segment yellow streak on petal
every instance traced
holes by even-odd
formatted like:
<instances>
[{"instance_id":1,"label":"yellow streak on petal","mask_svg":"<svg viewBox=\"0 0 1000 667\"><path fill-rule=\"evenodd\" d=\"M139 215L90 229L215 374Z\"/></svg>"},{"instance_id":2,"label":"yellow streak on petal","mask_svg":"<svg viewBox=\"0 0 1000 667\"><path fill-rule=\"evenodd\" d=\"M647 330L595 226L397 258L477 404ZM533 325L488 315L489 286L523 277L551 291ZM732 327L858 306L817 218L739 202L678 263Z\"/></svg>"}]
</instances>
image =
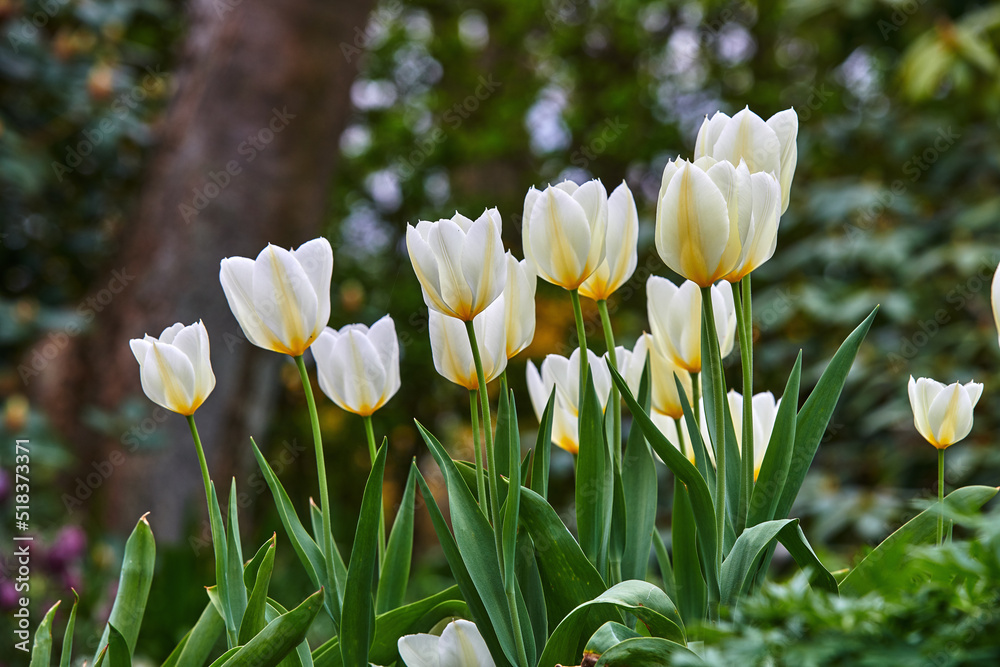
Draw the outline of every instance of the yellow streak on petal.
<instances>
[{"instance_id":1,"label":"yellow streak on petal","mask_svg":"<svg viewBox=\"0 0 1000 667\"><path fill-rule=\"evenodd\" d=\"M182 388L178 382L174 372L159 350L160 343L154 341L152 347L155 357L155 362L159 371L164 387L165 398L172 410L180 414L187 416L193 413L197 406L189 404Z\"/></svg>"},{"instance_id":2,"label":"yellow streak on petal","mask_svg":"<svg viewBox=\"0 0 1000 667\"><path fill-rule=\"evenodd\" d=\"M281 312L281 320L286 323L286 328L288 340L280 343L287 353L297 356L303 353L315 338L307 335L298 306L298 302L291 290L287 274L277 257L273 247L268 246L268 258L274 284L278 292L275 296Z\"/></svg>"}]
</instances>

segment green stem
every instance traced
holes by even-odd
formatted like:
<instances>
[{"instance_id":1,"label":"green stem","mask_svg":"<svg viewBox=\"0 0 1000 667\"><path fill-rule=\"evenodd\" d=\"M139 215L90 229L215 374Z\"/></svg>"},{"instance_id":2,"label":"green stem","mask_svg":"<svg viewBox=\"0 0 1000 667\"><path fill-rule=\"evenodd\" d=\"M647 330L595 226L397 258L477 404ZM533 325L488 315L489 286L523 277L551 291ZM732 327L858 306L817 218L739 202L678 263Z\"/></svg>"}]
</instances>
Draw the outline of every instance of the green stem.
<instances>
[{"instance_id":1,"label":"green stem","mask_svg":"<svg viewBox=\"0 0 1000 667\"><path fill-rule=\"evenodd\" d=\"M739 289L735 289L737 325L742 370L743 390L743 405L742 426L740 503L737 517L738 525L736 529L739 533L745 525L754 481L753 476L754 465L753 420L752 401L753 394L752 383L752 321L750 314L750 278L748 274L741 282L742 296Z\"/></svg>"},{"instance_id":2,"label":"green stem","mask_svg":"<svg viewBox=\"0 0 1000 667\"><path fill-rule=\"evenodd\" d=\"M386 545L386 531L384 503L379 518L379 526L378 561L380 574L384 564ZM363 417L365 426L367 439L371 462L374 465L377 455L376 445L372 420L371 415L367 415Z\"/></svg>"},{"instance_id":3,"label":"green stem","mask_svg":"<svg viewBox=\"0 0 1000 667\"><path fill-rule=\"evenodd\" d=\"M675 423L678 435L679 443L680 447L680 451L687 459L686 439L683 433L683 422L682 418L675 418Z\"/></svg>"},{"instance_id":4,"label":"green stem","mask_svg":"<svg viewBox=\"0 0 1000 667\"><path fill-rule=\"evenodd\" d=\"M211 516L211 507L212 499L211 490L212 484L203 448L193 415L186 416L195 445L202 474L209 514Z\"/></svg>"},{"instance_id":5,"label":"green stem","mask_svg":"<svg viewBox=\"0 0 1000 667\"><path fill-rule=\"evenodd\" d=\"M489 487L490 491L489 506L493 524L499 566L502 576L504 567L502 552L502 524L499 519L499 512L498 501L499 497L492 427L492 420L486 384L486 380L473 321L466 321L468 335L477 373L478 385L483 421L484 438L486 443L486 456L489 467Z\"/></svg>"},{"instance_id":6,"label":"green stem","mask_svg":"<svg viewBox=\"0 0 1000 667\"><path fill-rule=\"evenodd\" d=\"M302 355L293 357L298 368L306 399L310 418L316 459L323 525L323 542L321 546L326 564L327 570L330 575L330 584L334 580L332 575L334 566L332 529L331 524L331 512L322 439L315 399L304 360ZM331 591L336 591L335 587L331 585Z\"/></svg>"},{"instance_id":7,"label":"green stem","mask_svg":"<svg viewBox=\"0 0 1000 667\"><path fill-rule=\"evenodd\" d=\"M597 303L602 323L609 360L612 368L618 370L615 346L615 342L606 300L599 300ZM613 410L613 430L616 439L612 446L620 464L622 454L621 441L621 402L620 393L616 384L612 383L611 399Z\"/></svg>"},{"instance_id":8,"label":"green stem","mask_svg":"<svg viewBox=\"0 0 1000 667\"><path fill-rule=\"evenodd\" d=\"M701 287L702 307L706 330L709 338L708 343L709 352L708 365L713 379L715 436L718 441L715 445L717 467L716 478L717 550L716 559L717 571L721 573L726 509L726 468L725 423L724 412L726 401L722 371L720 350L711 291L711 287Z\"/></svg>"},{"instance_id":9,"label":"green stem","mask_svg":"<svg viewBox=\"0 0 1000 667\"><path fill-rule=\"evenodd\" d=\"M484 514L487 514L487 499L483 464L482 449L480 444L479 409L477 404L478 396L478 392L473 389L470 393L470 402L471 424L474 437L474 447L478 495L480 507Z\"/></svg>"},{"instance_id":10,"label":"green stem","mask_svg":"<svg viewBox=\"0 0 1000 667\"><path fill-rule=\"evenodd\" d=\"M937 542L939 546L943 543L944 527L944 519L943 514L944 508L943 504L944 494L944 449L938 449L938 487L939 511L937 531Z\"/></svg>"},{"instance_id":11,"label":"green stem","mask_svg":"<svg viewBox=\"0 0 1000 667\"><path fill-rule=\"evenodd\" d=\"M588 369L588 359L585 328L582 313L582 309L578 289L569 290L575 318L580 354L580 371L579 384L578 407L581 406L584 400Z\"/></svg>"},{"instance_id":12,"label":"green stem","mask_svg":"<svg viewBox=\"0 0 1000 667\"><path fill-rule=\"evenodd\" d=\"M692 402L691 406L696 425L700 428L701 424L701 418L700 403L701 399L700 390L700 372L691 372L692 386Z\"/></svg>"}]
</instances>

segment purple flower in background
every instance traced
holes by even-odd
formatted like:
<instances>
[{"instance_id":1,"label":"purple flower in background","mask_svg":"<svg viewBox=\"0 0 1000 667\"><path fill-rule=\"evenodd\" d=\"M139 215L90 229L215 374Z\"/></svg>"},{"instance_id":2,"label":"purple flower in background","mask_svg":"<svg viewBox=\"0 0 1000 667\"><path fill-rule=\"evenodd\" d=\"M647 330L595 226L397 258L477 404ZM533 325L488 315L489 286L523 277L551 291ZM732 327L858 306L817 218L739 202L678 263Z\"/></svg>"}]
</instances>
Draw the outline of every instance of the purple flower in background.
<instances>
[{"instance_id":1,"label":"purple flower in background","mask_svg":"<svg viewBox=\"0 0 1000 667\"><path fill-rule=\"evenodd\" d=\"M59 530L52 542L46 555L47 564L52 571L62 571L82 557L86 548L87 540L84 532L79 526L69 525Z\"/></svg>"}]
</instances>

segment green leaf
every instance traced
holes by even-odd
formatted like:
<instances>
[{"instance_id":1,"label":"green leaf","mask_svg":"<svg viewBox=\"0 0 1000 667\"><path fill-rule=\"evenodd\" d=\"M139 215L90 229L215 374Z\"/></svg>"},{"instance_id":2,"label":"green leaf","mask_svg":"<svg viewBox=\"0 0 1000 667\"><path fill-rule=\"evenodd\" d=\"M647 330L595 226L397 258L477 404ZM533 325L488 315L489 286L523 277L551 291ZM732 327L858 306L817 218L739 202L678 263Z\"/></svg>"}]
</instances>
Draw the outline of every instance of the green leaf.
<instances>
[{"instance_id":1,"label":"green leaf","mask_svg":"<svg viewBox=\"0 0 1000 667\"><path fill-rule=\"evenodd\" d=\"M675 583L675 577L669 556L664 541L658 530L653 529L653 544L663 583L663 589L670 598L676 602L678 600Z\"/></svg>"},{"instance_id":2,"label":"green leaf","mask_svg":"<svg viewBox=\"0 0 1000 667\"><path fill-rule=\"evenodd\" d=\"M548 635L548 623L545 598L545 593L540 572L536 558L536 550L532 539L526 528L519 531L517 541L517 558L515 568L518 585L524 597L528 618L536 647L543 646Z\"/></svg>"},{"instance_id":3,"label":"green leaf","mask_svg":"<svg viewBox=\"0 0 1000 667\"><path fill-rule=\"evenodd\" d=\"M679 480L686 485L697 527L697 539L703 554L716 554L719 537L716 530L715 509L711 493L705 479L680 451L670 443L635 400L622 376L613 367L610 372L632 414L650 445ZM707 572L707 581L710 594L717 598L718 584L717 573L714 567L708 567ZM691 414L690 407L687 403L685 394L682 389L680 395L687 417ZM697 435L697 428L692 428L691 432Z\"/></svg>"},{"instance_id":4,"label":"green leaf","mask_svg":"<svg viewBox=\"0 0 1000 667\"><path fill-rule=\"evenodd\" d=\"M209 601L195 625L182 640L161 667L170 667L191 665L196 666L204 665L224 628L224 622L213 604Z\"/></svg>"},{"instance_id":5,"label":"green leaf","mask_svg":"<svg viewBox=\"0 0 1000 667\"><path fill-rule=\"evenodd\" d=\"M411 467L403 494L401 503L391 530L386 550L383 568L379 578L376 602L376 614L383 614L402 605L409 579L412 555L415 495L415 476Z\"/></svg>"},{"instance_id":6,"label":"green leaf","mask_svg":"<svg viewBox=\"0 0 1000 667\"><path fill-rule=\"evenodd\" d=\"M252 438L251 439L253 451L263 475L272 493L279 516L291 543L310 580L315 587L322 587L332 580L331 593L325 596L327 610L334 622L335 627L340 627L341 603L347 572L336 545L334 543L334 566L332 570L332 577L328 579L327 569L322 551L301 523L289 498L282 485Z\"/></svg>"},{"instance_id":7,"label":"green leaf","mask_svg":"<svg viewBox=\"0 0 1000 667\"><path fill-rule=\"evenodd\" d=\"M294 651L289 653L278 663L278 667L314 667L308 640L304 640L297 644ZM288 610L272 598L268 598L264 616L269 623L281 616L288 613Z\"/></svg>"},{"instance_id":8,"label":"green leaf","mask_svg":"<svg viewBox=\"0 0 1000 667\"><path fill-rule=\"evenodd\" d=\"M551 445L552 424L554 416L555 388L553 388L541 419L537 435L532 464L531 481L530 488L543 498L547 498Z\"/></svg>"},{"instance_id":9,"label":"green leaf","mask_svg":"<svg viewBox=\"0 0 1000 667\"><path fill-rule=\"evenodd\" d=\"M108 646L104 645L103 649L100 650L96 658L94 663L94 667L102 667L106 659L108 650Z\"/></svg>"},{"instance_id":10,"label":"green leaf","mask_svg":"<svg viewBox=\"0 0 1000 667\"><path fill-rule=\"evenodd\" d=\"M372 584L376 570L379 527L383 509L382 502L382 489L385 464L388 446L384 440L374 460L364 492L358 524L350 561L344 598L344 609L349 612L342 617L340 631L342 656L345 667L367 667L369 663L369 650L374 631L375 617L372 595Z\"/></svg>"},{"instance_id":11,"label":"green leaf","mask_svg":"<svg viewBox=\"0 0 1000 667\"><path fill-rule=\"evenodd\" d=\"M110 629L112 625L121 633L127 644L130 654L134 651L146 605L152 580L155 563L155 541L150 527L144 515L139 521L126 543L118 589L109 619L98 646L104 647L108 646ZM99 655L95 655L94 664L98 662Z\"/></svg>"},{"instance_id":12,"label":"green leaf","mask_svg":"<svg viewBox=\"0 0 1000 667\"><path fill-rule=\"evenodd\" d=\"M47 667L50 665L52 641L52 629L53 619L56 612L62 601L58 601L47 611L36 632L32 648L30 663L29 667Z\"/></svg>"},{"instance_id":13,"label":"green leaf","mask_svg":"<svg viewBox=\"0 0 1000 667\"><path fill-rule=\"evenodd\" d=\"M673 552L673 577L677 603L684 621L689 624L707 618L707 592L706 583L703 573L697 539L697 528L688 490L683 484L675 479L671 526L671 544ZM714 553L708 555L710 566L714 564Z\"/></svg>"},{"instance_id":14,"label":"green leaf","mask_svg":"<svg viewBox=\"0 0 1000 667\"><path fill-rule=\"evenodd\" d=\"M624 580L634 579L645 580L648 568L657 508L657 474L651 449L643 436L641 428L633 421L627 441L622 463L621 476L626 514L625 549L622 561L622 576ZM650 403L650 366L646 363L640 384L638 401L648 413Z\"/></svg>"},{"instance_id":15,"label":"green leaf","mask_svg":"<svg viewBox=\"0 0 1000 667\"><path fill-rule=\"evenodd\" d=\"M501 430L498 425L495 450L504 449L508 451L507 461L508 469L506 475L509 481L504 505L502 542L505 588L512 591L516 585L515 566L520 504L520 442L517 425L516 410L513 394L511 394L509 401L501 400L502 409L509 414L506 419L506 428ZM496 469L502 473L502 468L498 465Z\"/></svg>"},{"instance_id":16,"label":"green leaf","mask_svg":"<svg viewBox=\"0 0 1000 667\"><path fill-rule=\"evenodd\" d=\"M777 538L779 532L788 525L797 524L797 518L769 521L747 528L740 536L722 566L721 579L721 602L727 605L731 604L749 588L758 558L762 556Z\"/></svg>"},{"instance_id":17,"label":"green leaf","mask_svg":"<svg viewBox=\"0 0 1000 667\"><path fill-rule=\"evenodd\" d=\"M599 656L617 644L627 639L638 637L640 636L637 632L619 623L609 621L600 627L589 640L584 650L585 654L587 653Z\"/></svg>"},{"instance_id":18,"label":"green leaf","mask_svg":"<svg viewBox=\"0 0 1000 667\"><path fill-rule=\"evenodd\" d=\"M265 613L270 579L273 569L276 546L276 536L272 535L259 566L253 588L242 619L239 631L239 645L245 645L266 626Z\"/></svg>"},{"instance_id":19,"label":"green leaf","mask_svg":"<svg viewBox=\"0 0 1000 667\"><path fill-rule=\"evenodd\" d=\"M236 645L236 628L229 596L228 575L228 544L216 490L213 482L210 488L209 512L213 542L213 552L215 560L216 586L219 597L220 611L225 622L229 646Z\"/></svg>"},{"instance_id":20,"label":"green leaf","mask_svg":"<svg viewBox=\"0 0 1000 667\"><path fill-rule=\"evenodd\" d=\"M73 588L74 601L64 635L60 658L60 667L70 667L72 656L73 637L75 628L75 624L79 600L79 596Z\"/></svg>"},{"instance_id":21,"label":"green leaf","mask_svg":"<svg viewBox=\"0 0 1000 667\"><path fill-rule=\"evenodd\" d=\"M228 606L233 622L234 635L238 635L247 605L247 588L243 583L244 565L239 529L237 494L235 478L232 478L228 506L226 577L226 586L225 595L228 600ZM237 644L246 643L238 640Z\"/></svg>"},{"instance_id":22,"label":"green leaf","mask_svg":"<svg viewBox=\"0 0 1000 667\"><path fill-rule=\"evenodd\" d=\"M551 635L538 662L538 667L553 667L558 664L579 664L582 650L587 640L607 621L622 622L621 612L628 612L641 620L652 636L668 638L683 643L685 639L682 621L674 605L662 590L649 583L637 581L626 581L611 588L596 598L579 606L566 616Z\"/></svg>"},{"instance_id":23,"label":"green leaf","mask_svg":"<svg viewBox=\"0 0 1000 667\"><path fill-rule=\"evenodd\" d=\"M248 643L242 647L223 663L227 667L275 667L304 640L308 630L323 604L324 592L322 588L294 609L272 621Z\"/></svg>"},{"instance_id":24,"label":"green leaf","mask_svg":"<svg viewBox=\"0 0 1000 667\"><path fill-rule=\"evenodd\" d=\"M222 655L212 663L210 667L222 667L227 661L238 653L242 647L235 647L228 650Z\"/></svg>"},{"instance_id":25,"label":"green leaf","mask_svg":"<svg viewBox=\"0 0 1000 667\"><path fill-rule=\"evenodd\" d=\"M806 402L798 412L795 430L795 443L786 479L773 516L777 518L786 518L789 513L831 418L853 362L878 310L877 306L866 319L847 338L834 355Z\"/></svg>"},{"instance_id":26,"label":"green leaf","mask_svg":"<svg viewBox=\"0 0 1000 667\"><path fill-rule=\"evenodd\" d=\"M131 667L132 662L129 648L122 634L116 629L114 625L109 625L108 663L110 667Z\"/></svg>"},{"instance_id":27,"label":"green leaf","mask_svg":"<svg viewBox=\"0 0 1000 667\"><path fill-rule=\"evenodd\" d=\"M686 658L682 664L687 665L701 665L705 664L698 656L682 645L667 639L643 637L624 640L606 651L597 662L595 667L666 667L673 664L678 664L670 657L676 654L682 655Z\"/></svg>"},{"instance_id":28,"label":"green leaf","mask_svg":"<svg viewBox=\"0 0 1000 667\"><path fill-rule=\"evenodd\" d=\"M750 500L746 525L752 526L774 519L777 503L785 485L795 440L802 354L800 350L787 382L775 420L773 429Z\"/></svg>"},{"instance_id":29,"label":"green leaf","mask_svg":"<svg viewBox=\"0 0 1000 667\"><path fill-rule=\"evenodd\" d=\"M936 539L937 522L940 514L937 502L931 507L924 510L893 533L856 565L840 584L840 590L843 595L862 596L874 590L886 591L886 573L902 570L911 547L924 544L932 544ZM998 488L986 486L968 486L957 489L944 498L945 511L968 514L977 511L998 493Z\"/></svg>"},{"instance_id":30,"label":"green leaf","mask_svg":"<svg viewBox=\"0 0 1000 667\"><path fill-rule=\"evenodd\" d=\"M487 463L487 468L498 471L501 476L510 478L510 471L511 461L520 461L520 450L519 446L516 457L512 460L510 450L508 446L512 436L519 440L516 423L516 414L512 413L510 406L509 395L506 385L505 376L501 376L501 389L498 402L494 452L495 461ZM499 506L502 506L506 499L505 494L502 490L500 493Z\"/></svg>"},{"instance_id":31,"label":"green leaf","mask_svg":"<svg viewBox=\"0 0 1000 667\"><path fill-rule=\"evenodd\" d=\"M609 531L613 507L613 466L605 437L603 411L594 386L592 373L588 375L579 416L579 438L580 444L576 470L575 503L579 543L584 553L599 572L606 572Z\"/></svg>"},{"instance_id":32,"label":"green leaf","mask_svg":"<svg viewBox=\"0 0 1000 667\"><path fill-rule=\"evenodd\" d=\"M276 540L276 533L272 533L272 537L263 544L257 551L252 559L246 563L243 569L243 577L244 585L248 591L252 591L256 581L260 566L266 556L268 551Z\"/></svg>"}]
</instances>

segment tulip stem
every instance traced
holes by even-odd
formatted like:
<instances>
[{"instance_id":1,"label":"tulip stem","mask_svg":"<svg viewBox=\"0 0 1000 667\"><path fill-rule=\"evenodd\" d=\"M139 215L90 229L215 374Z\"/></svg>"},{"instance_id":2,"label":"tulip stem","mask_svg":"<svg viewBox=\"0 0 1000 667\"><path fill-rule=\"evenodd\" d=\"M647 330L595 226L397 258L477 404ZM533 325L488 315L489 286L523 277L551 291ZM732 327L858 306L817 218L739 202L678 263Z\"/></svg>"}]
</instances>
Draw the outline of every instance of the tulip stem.
<instances>
[{"instance_id":1,"label":"tulip stem","mask_svg":"<svg viewBox=\"0 0 1000 667\"><path fill-rule=\"evenodd\" d=\"M384 563L386 544L386 532L384 502L381 513L380 511L379 522L378 562L380 574ZM372 420L371 415L365 415L363 418L365 426L367 439L371 462L374 467L377 453Z\"/></svg>"},{"instance_id":2,"label":"tulip stem","mask_svg":"<svg viewBox=\"0 0 1000 667\"><path fill-rule=\"evenodd\" d=\"M485 515L488 512L487 505L487 500L480 433L478 414L480 409L477 404L478 393L475 389L470 392L470 404L471 422L474 441L474 447L476 471L478 497L480 507Z\"/></svg>"},{"instance_id":3,"label":"tulip stem","mask_svg":"<svg viewBox=\"0 0 1000 667\"><path fill-rule=\"evenodd\" d=\"M692 402L691 407L696 426L700 428L701 424L700 399L701 401L700 386L700 372L691 372L692 386Z\"/></svg>"},{"instance_id":4,"label":"tulip stem","mask_svg":"<svg viewBox=\"0 0 1000 667\"><path fill-rule=\"evenodd\" d=\"M740 289L735 290L736 300L737 330L740 348L743 386L743 404L741 450L741 469L742 477L740 487L741 491L739 509L737 517L738 525L735 530L739 533L745 525L754 481L754 457L752 396L753 398L752 377L752 319L750 303L750 276L748 275L741 280L742 296Z\"/></svg>"},{"instance_id":5,"label":"tulip stem","mask_svg":"<svg viewBox=\"0 0 1000 667\"><path fill-rule=\"evenodd\" d=\"M468 319L466 325L477 374L478 385L483 421L484 438L486 443L486 457L489 468L490 512L492 519L498 559L501 575L503 575L504 565L502 555L502 524L499 519L499 509L498 504L499 494L492 428L492 421L484 370L473 321Z\"/></svg>"},{"instance_id":6,"label":"tulip stem","mask_svg":"<svg viewBox=\"0 0 1000 667\"><path fill-rule=\"evenodd\" d=\"M211 514L211 510L212 496L211 492L212 484L203 448L193 415L186 416L195 445L198 457L204 484L209 513Z\"/></svg>"},{"instance_id":7,"label":"tulip stem","mask_svg":"<svg viewBox=\"0 0 1000 667\"><path fill-rule=\"evenodd\" d=\"M601 317L610 366L618 371L614 336L606 301L602 299L597 301L598 309ZM611 399L613 410L613 430L616 440L611 445L620 465L622 455L621 440L622 436L621 429L621 401L619 389L616 384L612 383Z\"/></svg>"},{"instance_id":8,"label":"tulip stem","mask_svg":"<svg viewBox=\"0 0 1000 667\"><path fill-rule=\"evenodd\" d=\"M703 316L705 324L704 328L707 333L709 353L707 362L713 382L715 438L716 476L717 552L716 557L717 571L721 572L723 557L723 546L725 530L726 502L726 479L725 410L726 401L718 334L716 327L711 287L701 287Z\"/></svg>"},{"instance_id":9,"label":"tulip stem","mask_svg":"<svg viewBox=\"0 0 1000 667\"><path fill-rule=\"evenodd\" d=\"M939 546L943 543L944 527L944 507L943 503L944 497L944 449L938 449L938 486L939 512L937 530L937 543Z\"/></svg>"},{"instance_id":10,"label":"tulip stem","mask_svg":"<svg viewBox=\"0 0 1000 667\"><path fill-rule=\"evenodd\" d=\"M578 289L569 290L573 307L578 337L578 344L580 351L580 369L579 386L578 405L582 405L584 401L588 370L588 359L586 337L586 333L583 319L581 302Z\"/></svg>"},{"instance_id":11,"label":"tulip stem","mask_svg":"<svg viewBox=\"0 0 1000 667\"><path fill-rule=\"evenodd\" d=\"M330 581L333 582L334 560L331 515L323 445L317 409L310 379L302 355L293 357L299 372L305 395L311 423L317 467L318 484L320 493L323 528L323 543L322 547L328 573L330 573ZM330 586L331 590L336 590L335 586Z\"/></svg>"},{"instance_id":12,"label":"tulip stem","mask_svg":"<svg viewBox=\"0 0 1000 667\"><path fill-rule=\"evenodd\" d=\"M678 436L679 451L687 458L688 457L686 443L686 439L683 434L682 430L684 427L682 418L674 418Z\"/></svg>"}]
</instances>

